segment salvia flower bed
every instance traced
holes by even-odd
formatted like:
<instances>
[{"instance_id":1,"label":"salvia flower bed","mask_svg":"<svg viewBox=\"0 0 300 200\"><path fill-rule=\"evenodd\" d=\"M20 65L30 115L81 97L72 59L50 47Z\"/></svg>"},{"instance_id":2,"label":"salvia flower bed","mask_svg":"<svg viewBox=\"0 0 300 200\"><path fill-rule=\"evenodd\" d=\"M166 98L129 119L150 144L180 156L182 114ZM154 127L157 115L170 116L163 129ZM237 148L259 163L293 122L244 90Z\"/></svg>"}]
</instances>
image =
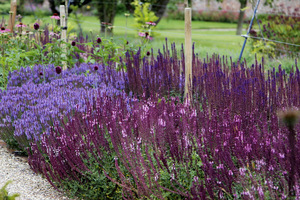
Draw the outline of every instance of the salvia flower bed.
<instances>
[{"instance_id":1,"label":"salvia flower bed","mask_svg":"<svg viewBox=\"0 0 300 200\"><path fill-rule=\"evenodd\" d=\"M29 163L33 170L43 174L53 186L60 190L65 190L69 195L91 199L146 199L295 199L300 198L300 162L299 126L296 122L300 100L300 73L296 62L292 72L286 73L279 65L278 70L265 71L263 65L257 62L247 67L245 63L237 65L226 58L215 55L202 60L193 55L193 97L188 102L183 99L184 72L180 69L184 64L184 55L177 56L175 46L171 45L171 52L167 46L156 56L141 58L140 52L135 53L129 52L121 62L119 71L114 70L113 62L107 66L97 65L99 69L95 72L95 66L87 64L56 74L54 65L44 69L43 74L48 74L46 78L38 77L38 71L42 70L43 66L34 71L12 73L7 90L1 93L2 102L12 109L1 108L2 129L11 131L0 136L15 136L21 145L28 144ZM281 115L282 121L278 116L279 110L288 110ZM15 109L10 104L18 105ZM9 100L9 96L17 97Z\"/></svg>"}]
</instances>

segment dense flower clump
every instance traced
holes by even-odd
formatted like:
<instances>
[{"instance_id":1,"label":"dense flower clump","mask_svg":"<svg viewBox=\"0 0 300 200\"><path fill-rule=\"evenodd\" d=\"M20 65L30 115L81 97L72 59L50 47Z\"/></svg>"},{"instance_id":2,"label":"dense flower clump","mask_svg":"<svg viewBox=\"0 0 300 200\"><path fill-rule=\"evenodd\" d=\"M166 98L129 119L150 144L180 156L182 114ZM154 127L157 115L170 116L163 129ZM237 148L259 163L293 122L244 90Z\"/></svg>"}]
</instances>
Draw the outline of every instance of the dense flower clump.
<instances>
[{"instance_id":1,"label":"dense flower clump","mask_svg":"<svg viewBox=\"0 0 300 200\"><path fill-rule=\"evenodd\" d=\"M111 95L121 93L122 87L122 77L114 71L98 66L101 70L94 71L94 65L83 64L82 66L74 68L68 71L65 71L60 74L56 73L58 68L51 65L47 66L36 66L32 68L21 68L20 71L15 71L10 74L7 90L2 93L0 109L1 122L0 126L4 129L2 133L7 136L13 135L24 143L24 137L28 140L37 139L44 132L49 133L50 127L54 119L62 119L76 109L83 111L86 107L86 100L90 101L99 94L104 93ZM116 78L118 79L113 83L109 80Z\"/></svg>"},{"instance_id":2,"label":"dense flower clump","mask_svg":"<svg viewBox=\"0 0 300 200\"><path fill-rule=\"evenodd\" d=\"M288 74L279 66L277 70L264 71L264 64L256 63L248 67L246 63L236 64L224 57L214 55L203 60L193 55L193 75L192 98L184 100L184 57L183 53L178 56L174 45L169 49L167 45L155 57L152 52L142 59L141 52L127 52L126 57L121 62L119 71L115 70L112 61L106 65L85 64L57 73L57 66L36 66L32 69L23 68L10 74L7 90L0 93L1 103L0 107L1 131L9 135L15 135L17 142L28 145L29 163L33 170L44 175L55 188L67 190L80 198L101 199L110 198L125 199L271 199L300 198L300 127L297 121L300 104L300 72L296 64ZM282 109L280 116L280 121L277 114ZM31 141L30 146L24 142Z\"/></svg>"}]
</instances>

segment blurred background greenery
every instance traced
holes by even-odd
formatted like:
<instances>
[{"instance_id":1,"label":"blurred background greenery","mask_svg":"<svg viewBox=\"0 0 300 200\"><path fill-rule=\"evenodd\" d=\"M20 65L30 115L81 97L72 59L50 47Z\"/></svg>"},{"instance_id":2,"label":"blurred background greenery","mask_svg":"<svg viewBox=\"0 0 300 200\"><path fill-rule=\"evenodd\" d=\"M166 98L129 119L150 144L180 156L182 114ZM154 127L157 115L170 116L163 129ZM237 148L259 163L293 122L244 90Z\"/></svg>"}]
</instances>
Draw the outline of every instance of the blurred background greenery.
<instances>
[{"instance_id":1,"label":"blurred background greenery","mask_svg":"<svg viewBox=\"0 0 300 200\"><path fill-rule=\"evenodd\" d=\"M105 37L105 27L101 26L101 22L107 22L113 24L113 29L107 36L112 38L117 42L125 39L134 44L138 45L142 43L141 39L138 35L139 30L136 26L136 20L134 16L134 7L132 3L135 0L106 0L102 1L90 0L71 0L70 3L68 23L69 22L70 33L79 33L86 35ZM234 60L237 60L241 50L244 38L236 34L237 22L237 17L223 12L193 12L192 33L192 40L195 44L195 52L202 57L206 57L206 55L214 53L233 57ZM175 42L179 47L184 41L184 23L183 0L146 0L142 1L137 1L141 4L150 3L150 8L159 19L154 21L158 24L151 34L154 36L152 40L148 42L146 48L149 49L153 48L155 52L165 44L166 37L169 43ZM65 0L32 0L28 1L20 0L18 3L18 14L23 15L22 22L31 26L37 21L43 25L50 24L54 24L50 17L54 12L59 12L59 5L65 4ZM262 55L269 59L268 65L273 66L284 63L295 63L294 58L289 57L289 54L285 54L276 58L267 55ZM7 21L10 4L10 0L0 0L0 14L2 17L2 25ZM260 51L253 51L253 46L250 40L246 47L243 57L249 62L253 62L255 58L255 53L259 55ZM243 22L243 30L242 34L245 34L249 24L249 19L244 18ZM259 29L256 22L253 28ZM126 18L125 13L131 14Z\"/></svg>"}]
</instances>

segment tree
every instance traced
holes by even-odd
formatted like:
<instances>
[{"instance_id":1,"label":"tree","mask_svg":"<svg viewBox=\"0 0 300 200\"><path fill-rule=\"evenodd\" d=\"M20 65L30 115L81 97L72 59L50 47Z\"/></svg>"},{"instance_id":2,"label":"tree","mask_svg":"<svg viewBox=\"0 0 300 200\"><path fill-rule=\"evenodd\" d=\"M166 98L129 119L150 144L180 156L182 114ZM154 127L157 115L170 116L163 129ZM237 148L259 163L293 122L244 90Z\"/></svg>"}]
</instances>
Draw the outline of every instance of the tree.
<instances>
[{"instance_id":1,"label":"tree","mask_svg":"<svg viewBox=\"0 0 300 200\"><path fill-rule=\"evenodd\" d=\"M237 35L241 35L242 34L242 30L244 18L245 13L247 4L248 2L248 0L238 0L240 3L240 8L237 27L236 33ZM271 7L274 0L266 0L265 3L265 5L270 5ZM254 7L256 4L257 0L249 0L253 5ZM222 2L223 2L223 0L217 0L215 1Z\"/></svg>"},{"instance_id":2,"label":"tree","mask_svg":"<svg viewBox=\"0 0 300 200\"><path fill-rule=\"evenodd\" d=\"M72 5L76 6L81 7L92 2L95 6L97 9L100 22L104 22L108 23L113 24L116 13L117 3L121 3L125 4L126 8L129 12L133 13L134 9L133 5L131 3L135 0L109 0L111 1L105 0L70 0ZM152 10L158 18L159 19L155 22L157 23L160 21L163 16L167 6L170 0L141 0L142 3L147 2L151 3L152 7ZM59 11L55 8L59 5L65 5L65 0L49 0L50 8L53 14L54 13L59 13ZM105 26L101 26L101 32L105 32ZM69 7L69 13L73 11Z\"/></svg>"},{"instance_id":3,"label":"tree","mask_svg":"<svg viewBox=\"0 0 300 200\"><path fill-rule=\"evenodd\" d=\"M49 0L50 8L52 13L59 13L59 11L55 8L59 5L65 5L65 0ZM78 8L80 8L85 5L86 5L93 1L91 0L82 0L84 1L78 0L69 0L70 4L71 5L78 6ZM68 13L71 13L72 11L72 10L70 7L68 10Z\"/></svg>"},{"instance_id":4,"label":"tree","mask_svg":"<svg viewBox=\"0 0 300 200\"><path fill-rule=\"evenodd\" d=\"M151 9L155 14L158 18L158 21L157 19L156 23L160 23L159 22L163 16L168 4L170 0L141 0L142 3L147 2L151 3L152 7ZM134 12L134 8L132 4L133 0L122 0L122 3L124 3L127 9L130 13L132 13Z\"/></svg>"},{"instance_id":5,"label":"tree","mask_svg":"<svg viewBox=\"0 0 300 200\"><path fill-rule=\"evenodd\" d=\"M112 0L108 2L109 1L99 1L95 0L94 2L96 5L98 11L98 15L100 22L100 23L104 22L112 24L114 23L114 18L116 14L116 9L118 1L119 0ZM102 24L100 30L103 34L105 31L105 25ZM108 34L109 33L113 30L108 30Z\"/></svg>"},{"instance_id":6,"label":"tree","mask_svg":"<svg viewBox=\"0 0 300 200\"><path fill-rule=\"evenodd\" d=\"M239 0L240 4L241 4L240 6L240 10L238 20L237 28L236 33L237 35L241 35L242 34L242 30L244 18L245 12L245 8L247 5L247 0Z\"/></svg>"}]
</instances>

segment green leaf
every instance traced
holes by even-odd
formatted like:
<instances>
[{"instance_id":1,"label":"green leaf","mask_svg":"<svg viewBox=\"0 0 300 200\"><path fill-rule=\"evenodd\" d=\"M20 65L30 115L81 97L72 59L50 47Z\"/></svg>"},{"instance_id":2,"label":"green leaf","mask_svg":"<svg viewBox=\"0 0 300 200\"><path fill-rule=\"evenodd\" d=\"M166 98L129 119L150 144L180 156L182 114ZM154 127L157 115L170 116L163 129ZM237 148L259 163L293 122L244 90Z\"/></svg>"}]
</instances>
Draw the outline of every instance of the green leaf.
<instances>
[{"instance_id":1,"label":"green leaf","mask_svg":"<svg viewBox=\"0 0 300 200\"><path fill-rule=\"evenodd\" d=\"M244 11L250 9L250 7L245 7L240 9L242 10L240 11Z\"/></svg>"}]
</instances>

